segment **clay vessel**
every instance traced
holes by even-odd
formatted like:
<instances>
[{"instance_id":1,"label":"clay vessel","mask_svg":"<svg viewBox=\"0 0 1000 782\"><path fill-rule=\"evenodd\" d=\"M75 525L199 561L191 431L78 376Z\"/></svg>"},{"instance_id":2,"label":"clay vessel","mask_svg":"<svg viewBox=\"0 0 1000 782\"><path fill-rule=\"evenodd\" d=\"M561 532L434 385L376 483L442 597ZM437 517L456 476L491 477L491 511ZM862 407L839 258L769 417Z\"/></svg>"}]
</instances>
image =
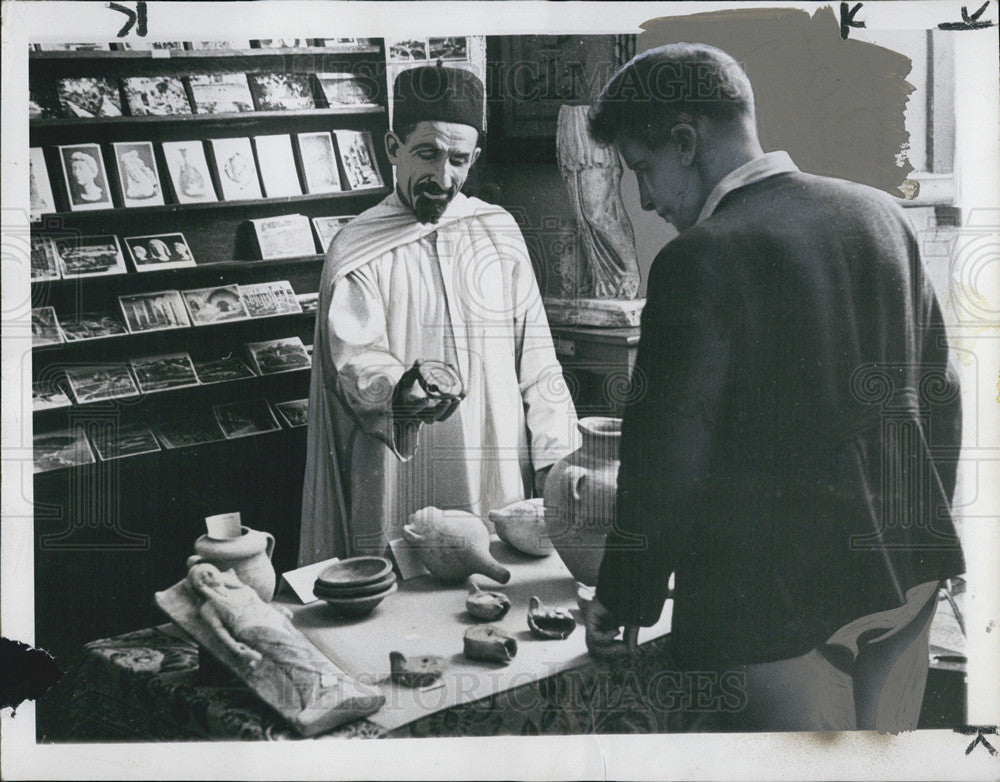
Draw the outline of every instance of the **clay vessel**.
<instances>
[{"instance_id":1,"label":"clay vessel","mask_svg":"<svg viewBox=\"0 0 1000 782\"><path fill-rule=\"evenodd\" d=\"M411 515L409 524L403 527L403 537L415 546L422 563L432 575L444 582L459 582L474 574L483 574L504 585L510 580L510 572L493 558L489 550L489 534L482 520L469 513L456 510L443 511L437 508L429 507L420 510Z\"/></svg>"},{"instance_id":2,"label":"clay vessel","mask_svg":"<svg viewBox=\"0 0 1000 782\"><path fill-rule=\"evenodd\" d=\"M210 538L207 534L198 538L194 545L195 554L187 559L188 569L198 561L207 561L224 571L232 568L241 582L252 587L265 602L270 602L274 594L276 583L276 574L271 562L275 541L274 537L268 532L253 530L243 526L241 536L237 538L223 539Z\"/></svg>"},{"instance_id":3,"label":"clay vessel","mask_svg":"<svg viewBox=\"0 0 1000 782\"><path fill-rule=\"evenodd\" d=\"M548 555L554 550L546 529L543 503L541 498L517 501L500 509L489 511L488 518L493 523L499 538L517 550L530 555L542 557Z\"/></svg>"},{"instance_id":4,"label":"clay vessel","mask_svg":"<svg viewBox=\"0 0 1000 782\"><path fill-rule=\"evenodd\" d=\"M477 584L473 583L473 590L466 600L466 609L469 615L479 621L493 621L501 619L509 610L511 606L510 600L502 593L494 591L484 591Z\"/></svg>"},{"instance_id":5,"label":"clay vessel","mask_svg":"<svg viewBox=\"0 0 1000 782\"><path fill-rule=\"evenodd\" d=\"M401 685L413 688L425 687L439 680L448 666L448 662L443 657L431 655L424 655L408 657L397 651L391 651L390 656L391 680Z\"/></svg>"},{"instance_id":6,"label":"clay vessel","mask_svg":"<svg viewBox=\"0 0 1000 782\"><path fill-rule=\"evenodd\" d=\"M565 639L572 633L576 626L575 620L568 610L546 607L537 596L531 596L527 618L529 629L535 637L543 639Z\"/></svg>"},{"instance_id":7,"label":"clay vessel","mask_svg":"<svg viewBox=\"0 0 1000 782\"><path fill-rule=\"evenodd\" d=\"M514 658L517 652L517 642L515 638L501 629L493 625L479 625L470 627L464 633L464 655L470 659L507 663Z\"/></svg>"},{"instance_id":8,"label":"clay vessel","mask_svg":"<svg viewBox=\"0 0 1000 782\"><path fill-rule=\"evenodd\" d=\"M582 419L577 423L583 439L580 448L553 466L546 481L544 493L545 520L549 538L568 569L577 581L587 585L595 585L604 549L604 541L614 522L618 467L618 450L621 434L621 420L617 418L591 417Z\"/></svg>"}]
</instances>

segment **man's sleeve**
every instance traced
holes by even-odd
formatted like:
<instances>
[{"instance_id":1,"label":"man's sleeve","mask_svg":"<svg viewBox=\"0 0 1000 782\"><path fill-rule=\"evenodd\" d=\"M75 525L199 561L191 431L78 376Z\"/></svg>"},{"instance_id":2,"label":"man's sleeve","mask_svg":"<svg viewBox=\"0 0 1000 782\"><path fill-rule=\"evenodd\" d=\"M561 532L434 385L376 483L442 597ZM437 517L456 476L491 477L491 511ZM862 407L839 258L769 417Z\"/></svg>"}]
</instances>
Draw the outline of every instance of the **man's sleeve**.
<instances>
[{"instance_id":1,"label":"man's sleeve","mask_svg":"<svg viewBox=\"0 0 1000 782\"><path fill-rule=\"evenodd\" d=\"M392 413L392 397L395 386L405 371L403 364L389 351L384 300L370 269L364 267L349 274L334 284L330 306L326 316L328 358L336 371L336 392L364 432L384 442L396 456L405 461L415 454L420 423L412 421L394 421Z\"/></svg>"},{"instance_id":2,"label":"man's sleeve","mask_svg":"<svg viewBox=\"0 0 1000 782\"><path fill-rule=\"evenodd\" d=\"M636 400L624 409L615 529L608 535L597 585L597 597L622 623L649 626L657 622L667 595L667 585L680 546L685 546L685 529L698 524L698 501L707 477L712 440L719 419L729 375L735 302L726 293L726 282L708 243L676 240L657 257L651 271L630 398Z\"/></svg>"}]
</instances>

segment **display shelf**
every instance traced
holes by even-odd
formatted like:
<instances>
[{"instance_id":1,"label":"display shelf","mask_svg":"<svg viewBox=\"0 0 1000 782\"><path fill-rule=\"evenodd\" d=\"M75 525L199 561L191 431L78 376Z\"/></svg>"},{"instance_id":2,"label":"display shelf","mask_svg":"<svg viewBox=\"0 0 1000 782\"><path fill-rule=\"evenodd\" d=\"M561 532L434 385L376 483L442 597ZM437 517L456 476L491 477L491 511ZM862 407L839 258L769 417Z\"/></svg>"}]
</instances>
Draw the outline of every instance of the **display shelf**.
<instances>
[{"instance_id":1,"label":"display shelf","mask_svg":"<svg viewBox=\"0 0 1000 782\"><path fill-rule=\"evenodd\" d=\"M175 50L171 49L112 51L95 50L91 51L29 51L29 60L156 60L199 59L214 60L219 58L250 57L280 57L310 55L351 55L355 56L379 54L381 50L377 45L352 47L311 47L217 50L213 49L195 50Z\"/></svg>"},{"instance_id":2,"label":"display shelf","mask_svg":"<svg viewBox=\"0 0 1000 782\"><path fill-rule=\"evenodd\" d=\"M184 114L72 118L38 118L29 120L29 126L32 130L49 128L86 127L105 125L185 124L191 123L200 124L224 123L228 125L239 124L239 121L299 119L309 117L330 117L386 114L386 109L381 106L359 106L355 107L322 108L287 110L252 111L210 114Z\"/></svg>"}]
</instances>

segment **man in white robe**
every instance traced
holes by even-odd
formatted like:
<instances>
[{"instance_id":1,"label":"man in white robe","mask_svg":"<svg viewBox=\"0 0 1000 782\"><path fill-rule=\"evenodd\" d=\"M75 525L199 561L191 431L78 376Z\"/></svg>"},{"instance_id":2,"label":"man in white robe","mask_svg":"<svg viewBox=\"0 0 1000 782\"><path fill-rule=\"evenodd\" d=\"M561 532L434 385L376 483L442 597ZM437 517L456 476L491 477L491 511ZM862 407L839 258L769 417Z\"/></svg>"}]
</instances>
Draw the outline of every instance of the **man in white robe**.
<instances>
[{"instance_id":1,"label":"man in white robe","mask_svg":"<svg viewBox=\"0 0 1000 782\"><path fill-rule=\"evenodd\" d=\"M504 210L459 192L480 151L478 144L484 128L485 106L482 83L468 71L430 66L402 72L396 83L393 130L386 135L387 156L397 170L397 189L381 203L358 216L337 235L328 251L320 285L309 409L308 440L299 565L335 556L382 553L414 511L427 506L463 509L484 518L488 511L539 493L549 467L576 447L575 412L559 366L526 247L514 219ZM408 370L426 361L444 362L457 372L465 394L428 395Z\"/></svg>"}]
</instances>

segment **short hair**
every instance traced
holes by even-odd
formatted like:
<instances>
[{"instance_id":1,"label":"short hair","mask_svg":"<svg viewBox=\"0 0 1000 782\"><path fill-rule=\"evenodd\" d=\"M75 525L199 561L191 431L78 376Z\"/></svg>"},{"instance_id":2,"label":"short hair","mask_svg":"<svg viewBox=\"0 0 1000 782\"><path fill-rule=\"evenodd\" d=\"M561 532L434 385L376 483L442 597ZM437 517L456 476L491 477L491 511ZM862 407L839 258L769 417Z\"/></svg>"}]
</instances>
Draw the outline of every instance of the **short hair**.
<instances>
[{"instance_id":1,"label":"short hair","mask_svg":"<svg viewBox=\"0 0 1000 782\"><path fill-rule=\"evenodd\" d=\"M660 148L669 138L670 131L680 122L689 122L700 116L720 124L755 120L753 91L747 75L735 59L718 48L701 43L675 43L654 48L639 54L618 70L601 92L590 112L588 128L598 143L611 144L623 137L633 138L651 149Z\"/></svg>"}]
</instances>

